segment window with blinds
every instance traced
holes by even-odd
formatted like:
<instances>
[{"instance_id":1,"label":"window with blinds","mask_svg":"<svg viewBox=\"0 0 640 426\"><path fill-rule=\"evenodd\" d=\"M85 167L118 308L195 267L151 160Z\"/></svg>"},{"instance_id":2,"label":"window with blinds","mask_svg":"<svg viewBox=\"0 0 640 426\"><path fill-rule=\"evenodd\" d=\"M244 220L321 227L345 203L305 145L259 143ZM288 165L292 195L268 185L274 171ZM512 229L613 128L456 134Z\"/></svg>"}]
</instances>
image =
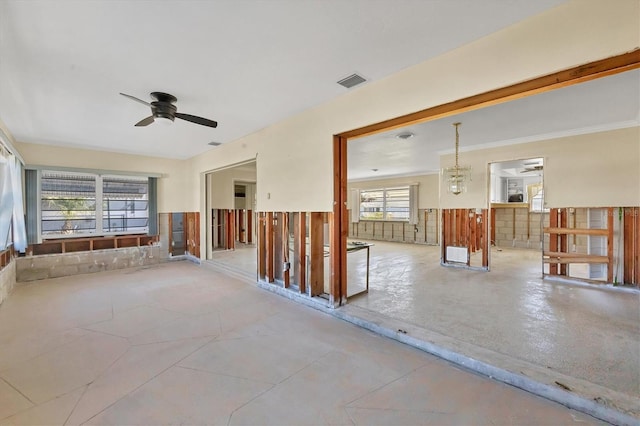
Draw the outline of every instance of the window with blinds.
<instances>
[{"instance_id":1,"label":"window with blinds","mask_svg":"<svg viewBox=\"0 0 640 426\"><path fill-rule=\"evenodd\" d=\"M368 190L360 190L360 220L378 220L401 221L408 221L410 216L410 192L409 187L403 187L399 188L391 188Z\"/></svg>"},{"instance_id":2,"label":"window with blinds","mask_svg":"<svg viewBox=\"0 0 640 426\"><path fill-rule=\"evenodd\" d=\"M104 176L85 173L42 171L40 178L41 233L43 237L81 236L91 234L99 235L124 233L149 232L149 187L148 178L121 176Z\"/></svg>"},{"instance_id":3,"label":"window with blinds","mask_svg":"<svg viewBox=\"0 0 640 426\"><path fill-rule=\"evenodd\" d=\"M145 232L148 230L149 215L148 202L148 179L133 178L127 177L103 177L102 182L102 200L103 231L108 233L117 232L130 232L134 231Z\"/></svg>"},{"instance_id":4,"label":"window with blinds","mask_svg":"<svg viewBox=\"0 0 640 426\"><path fill-rule=\"evenodd\" d=\"M96 176L84 174L53 172L43 171L41 177L41 232L43 236L60 235L88 234L96 232Z\"/></svg>"}]
</instances>

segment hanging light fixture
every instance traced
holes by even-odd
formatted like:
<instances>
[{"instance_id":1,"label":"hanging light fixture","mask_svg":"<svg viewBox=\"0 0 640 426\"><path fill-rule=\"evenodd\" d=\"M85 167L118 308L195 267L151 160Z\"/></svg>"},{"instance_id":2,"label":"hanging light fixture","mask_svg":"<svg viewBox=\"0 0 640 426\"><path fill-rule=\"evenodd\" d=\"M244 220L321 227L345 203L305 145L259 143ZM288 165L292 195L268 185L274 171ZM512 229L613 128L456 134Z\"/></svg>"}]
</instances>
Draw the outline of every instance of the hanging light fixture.
<instances>
[{"instance_id":1,"label":"hanging light fixture","mask_svg":"<svg viewBox=\"0 0 640 426\"><path fill-rule=\"evenodd\" d=\"M442 170L442 175L447 185L448 192L457 195L463 192L466 192L467 186L467 182L471 180L471 166L459 166L459 133L458 128L461 124L460 121L452 124L455 128L455 166L444 168Z\"/></svg>"}]
</instances>

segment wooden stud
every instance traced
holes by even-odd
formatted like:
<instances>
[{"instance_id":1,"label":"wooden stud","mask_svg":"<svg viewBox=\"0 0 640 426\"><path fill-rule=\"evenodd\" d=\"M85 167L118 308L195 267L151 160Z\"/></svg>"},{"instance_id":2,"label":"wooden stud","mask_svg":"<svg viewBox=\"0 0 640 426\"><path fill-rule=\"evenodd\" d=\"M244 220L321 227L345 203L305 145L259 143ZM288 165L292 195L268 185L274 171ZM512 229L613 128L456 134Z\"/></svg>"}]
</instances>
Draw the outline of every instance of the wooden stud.
<instances>
[{"instance_id":1,"label":"wooden stud","mask_svg":"<svg viewBox=\"0 0 640 426\"><path fill-rule=\"evenodd\" d=\"M284 213L278 212L274 214L274 260L274 278L278 280L283 280L284 267L283 250L284 252L283 243L283 226L284 218L283 220Z\"/></svg>"},{"instance_id":2,"label":"wooden stud","mask_svg":"<svg viewBox=\"0 0 640 426\"><path fill-rule=\"evenodd\" d=\"M242 209L238 209L237 211L238 217L237 223L238 241L243 242L241 243L246 243L245 219L243 210Z\"/></svg>"},{"instance_id":3,"label":"wooden stud","mask_svg":"<svg viewBox=\"0 0 640 426\"><path fill-rule=\"evenodd\" d=\"M607 272L607 283L613 283L614 275L614 258L613 254L614 244L614 208L609 207L607 210L608 217L607 218L607 229L608 233L607 238L607 255L608 259Z\"/></svg>"},{"instance_id":4,"label":"wooden stud","mask_svg":"<svg viewBox=\"0 0 640 426\"><path fill-rule=\"evenodd\" d=\"M491 208L491 214L490 225L491 233L490 244L496 245L496 210L495 208Z\"/></svg>"},{"instance_id":5,"label":"wooden stud","mask_svg":"<svg viewBox=\"0 0 640 426\"><path fill-rule=\"evenodd\" d=\"M567 229L568 227L568 208L560 209L560 227ZM560 252L567 253L568 251L568 234L559 234L560 244ZM568 275L567 264L560 264L560 275Z\"/></svg>"},{"instance_id":6,"label":"wooden stud","mask_svg":"<svg viewBox=\"0 0 640 426\"><path fill-rule=\"evenodd\" d=\"M425 244L428 243L428 219L429 211L427 208L424 213L424 240Z\"/></svg>"},{"instance_id":7,"label":"wooden stud","mask_svg":"<svg viewBox=\"0 0 640 426\"><path fill-rule=\"evenodd\" d=\"M283 213L282 216L283 220L282 227L282 252L283 262L286 266L284 268L283 275L283 279L284 287L287 288L290 286L290 269L291 265L290 261L289 238L289 213Z\"/></svg>"},{"instance_id":8,"label":"wooden stud","mask_svg":"<svg viewBox=\"0 0 640 426\"><path fill-rule=\"evenodd\" d=\"M306 293L306 278L307 273L306 254L306 218L307 214L304 212L296 213L297 221L297 229L295 230L296 250L297 259L295 263L296 269L294 273L301 293Z\"/></svg>"},{"instance_id":9,"label":"wooden stud","mask_svg":"<svg viewBox=\"0 0 640 426\"><path fill-rule=\"evenodd\" d=\"M483 208L482 213L482 245L481 245L483 253L482 254L482 267L489 269L489 253L491 249L491 242L489 237L488 239L489 232L488 225L489 227L489 222L487 218L489 210Z\"/></svg>"},{"instance_id":10,"label":"wooden stud","mask_svg":"<svg viewBox=\"0 0 640 426\"><path fill-rule=\"evenodd\" d=\"M569 234L584 235L591 235L608 236L608 229L581 228L567 228L549 227L545 227L543 232L552 235L565 235ZM553 220L553 215L551 215L550 219ZM556 219L557 222L557 216Z\"/></svg>"},{"instance_id":11,"label":"wooden stud","mask_svg":"<svg viewBox=\"0 0 640 426\"><path fill-rule=\"evenodd\" d=\"M635 223L634 228L634 245L635 249L634 251L635 255L633 260L635 275L635 282L636 286L640 287L640 207L634 207L634 219Z\"/></svg>"},{"instance_id":12,"label":"wooden stud","mask_svg":"<svg viewBox=\"0 0 640 426\"><path fill-rule=\"evenodd\" d=\"M257 249L258 265L258 272L259 278L265 280L266 278L266 266L267 262L266 243L266 214L261 211L258 215L257 239L258 245Z\"/></svg>"},{"instance_id":13,"label":"wooden stud","mask_svg":"<svg viewBox=\"0 0 640 426\"><path fill-rule=\"evenodd\" d=\"M625 284L636 284L634 280L634 258L636 254L634 245L635 241L634 234L635 220L633 220L634 207L624 207L624 221L622 233L624 241L623 243L624 247L624 256L622 282Z\"/></svg>"},{"instance_id":14,"label":"wooden stud","mask_svg":"<svg viewBox=\"0 0 640 426\"><path fill-rule=\"evenodd\" d=\"M247 210L247 244L251 244L253 241L253 226L254 214L252 210Z\"/></svg>"},{"instance_id":15,"label":"wooden stud","mask_svg":"<svg viewBox=\"0 0 640 426\"><path fill-rule=\"evenodd\" d=\"M337 135L333 137L334 192L333 202L334 200L333 212L330 219L330 303L334 305L341 305L347 302L347 247L346 249L348 225L349 218L347 208L347 138Z\"/></svg>"},{"instance_id":16,"label":"wooden stud","mask_svg":"<svg viewBox=\"0 0 640 426\"><path fill-rule=\"evenodd\" d=\"M553 231L561 231L557 228L558 224L558 209L554 208L550 208L550 226L544 230L545 233L549 233L549 250L554 252L558 250L558 232ZM552 263L549 267L549 271L550 275L558 275L558 265Z\"/></svg>"},{"instance_id":17,"label":"wooden stud","mask_svg":"<svg viewBox=\"0 0 640 426\"><path fill-rule=\"evenodd\" d=\"M267 282L274 282L274 216L272 212L267 212L265 220L265 242L266 264L266 278Z\"/></svg>"},{"instance_id":18,"label":"wooden stud","mask_svg":"<svg viewBox=\"0 0 640 426\"><path fill-rule=\"evenodd\" d=\"M323 213L313 212L310 215L310 276L309 283L311 296L316 296L324 292L324 222Z\"/></svg>"},{"instance_id":19,"label":"wooden stud","mask_svg":"<svg viewBox=\"0 0 640 426\"><path fill-rule=\"evenodd\" d=\"M441 214L442 218L442 233L441 256L441 263L447 263L446 252L446 248L449 243L449 239L448 235L449 231L449 215L450 217L449 209L443 209Z\"/></svg>"}]
</instances>

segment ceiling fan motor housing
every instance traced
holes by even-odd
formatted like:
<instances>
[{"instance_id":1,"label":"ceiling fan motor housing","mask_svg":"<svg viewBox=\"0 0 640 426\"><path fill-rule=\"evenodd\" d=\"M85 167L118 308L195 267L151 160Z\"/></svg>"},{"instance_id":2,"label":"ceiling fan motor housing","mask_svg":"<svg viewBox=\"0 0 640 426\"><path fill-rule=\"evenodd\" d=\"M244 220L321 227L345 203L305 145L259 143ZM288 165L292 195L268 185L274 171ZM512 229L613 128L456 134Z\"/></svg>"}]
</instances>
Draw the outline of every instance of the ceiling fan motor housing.
<instances>
[{"instance_id":1,"label":"ceiling fan motor housing","mask_svg":"<svg viewBox=\"0 0 640 426\"><path fill-rule=\"evenodd\" d=\"M155 101L151 102L151 106L154 118L165 118L174 121L175 117L175 114L177 110L176 106L165 102Z\"/></svg>"}]
</instances>

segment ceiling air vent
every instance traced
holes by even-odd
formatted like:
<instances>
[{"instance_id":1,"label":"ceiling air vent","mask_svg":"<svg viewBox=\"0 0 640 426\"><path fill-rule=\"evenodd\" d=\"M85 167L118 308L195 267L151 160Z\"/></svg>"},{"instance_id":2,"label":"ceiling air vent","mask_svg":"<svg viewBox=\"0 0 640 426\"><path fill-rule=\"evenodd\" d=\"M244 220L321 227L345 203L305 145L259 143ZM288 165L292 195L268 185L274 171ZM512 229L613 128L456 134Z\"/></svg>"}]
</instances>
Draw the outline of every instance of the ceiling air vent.
<instances>
[{"instance_id":1,"label":"ceiling air vent","mask_svg":"<svg viewBox=\"0 0 640 426\"><path fill-rule=\"evenodd\" d=\"M366 81L366 79L356 74L353 74L337 82L339 84L345 87L346 88L350 88L360 84Z\"/></svg>"}]
</instances>

